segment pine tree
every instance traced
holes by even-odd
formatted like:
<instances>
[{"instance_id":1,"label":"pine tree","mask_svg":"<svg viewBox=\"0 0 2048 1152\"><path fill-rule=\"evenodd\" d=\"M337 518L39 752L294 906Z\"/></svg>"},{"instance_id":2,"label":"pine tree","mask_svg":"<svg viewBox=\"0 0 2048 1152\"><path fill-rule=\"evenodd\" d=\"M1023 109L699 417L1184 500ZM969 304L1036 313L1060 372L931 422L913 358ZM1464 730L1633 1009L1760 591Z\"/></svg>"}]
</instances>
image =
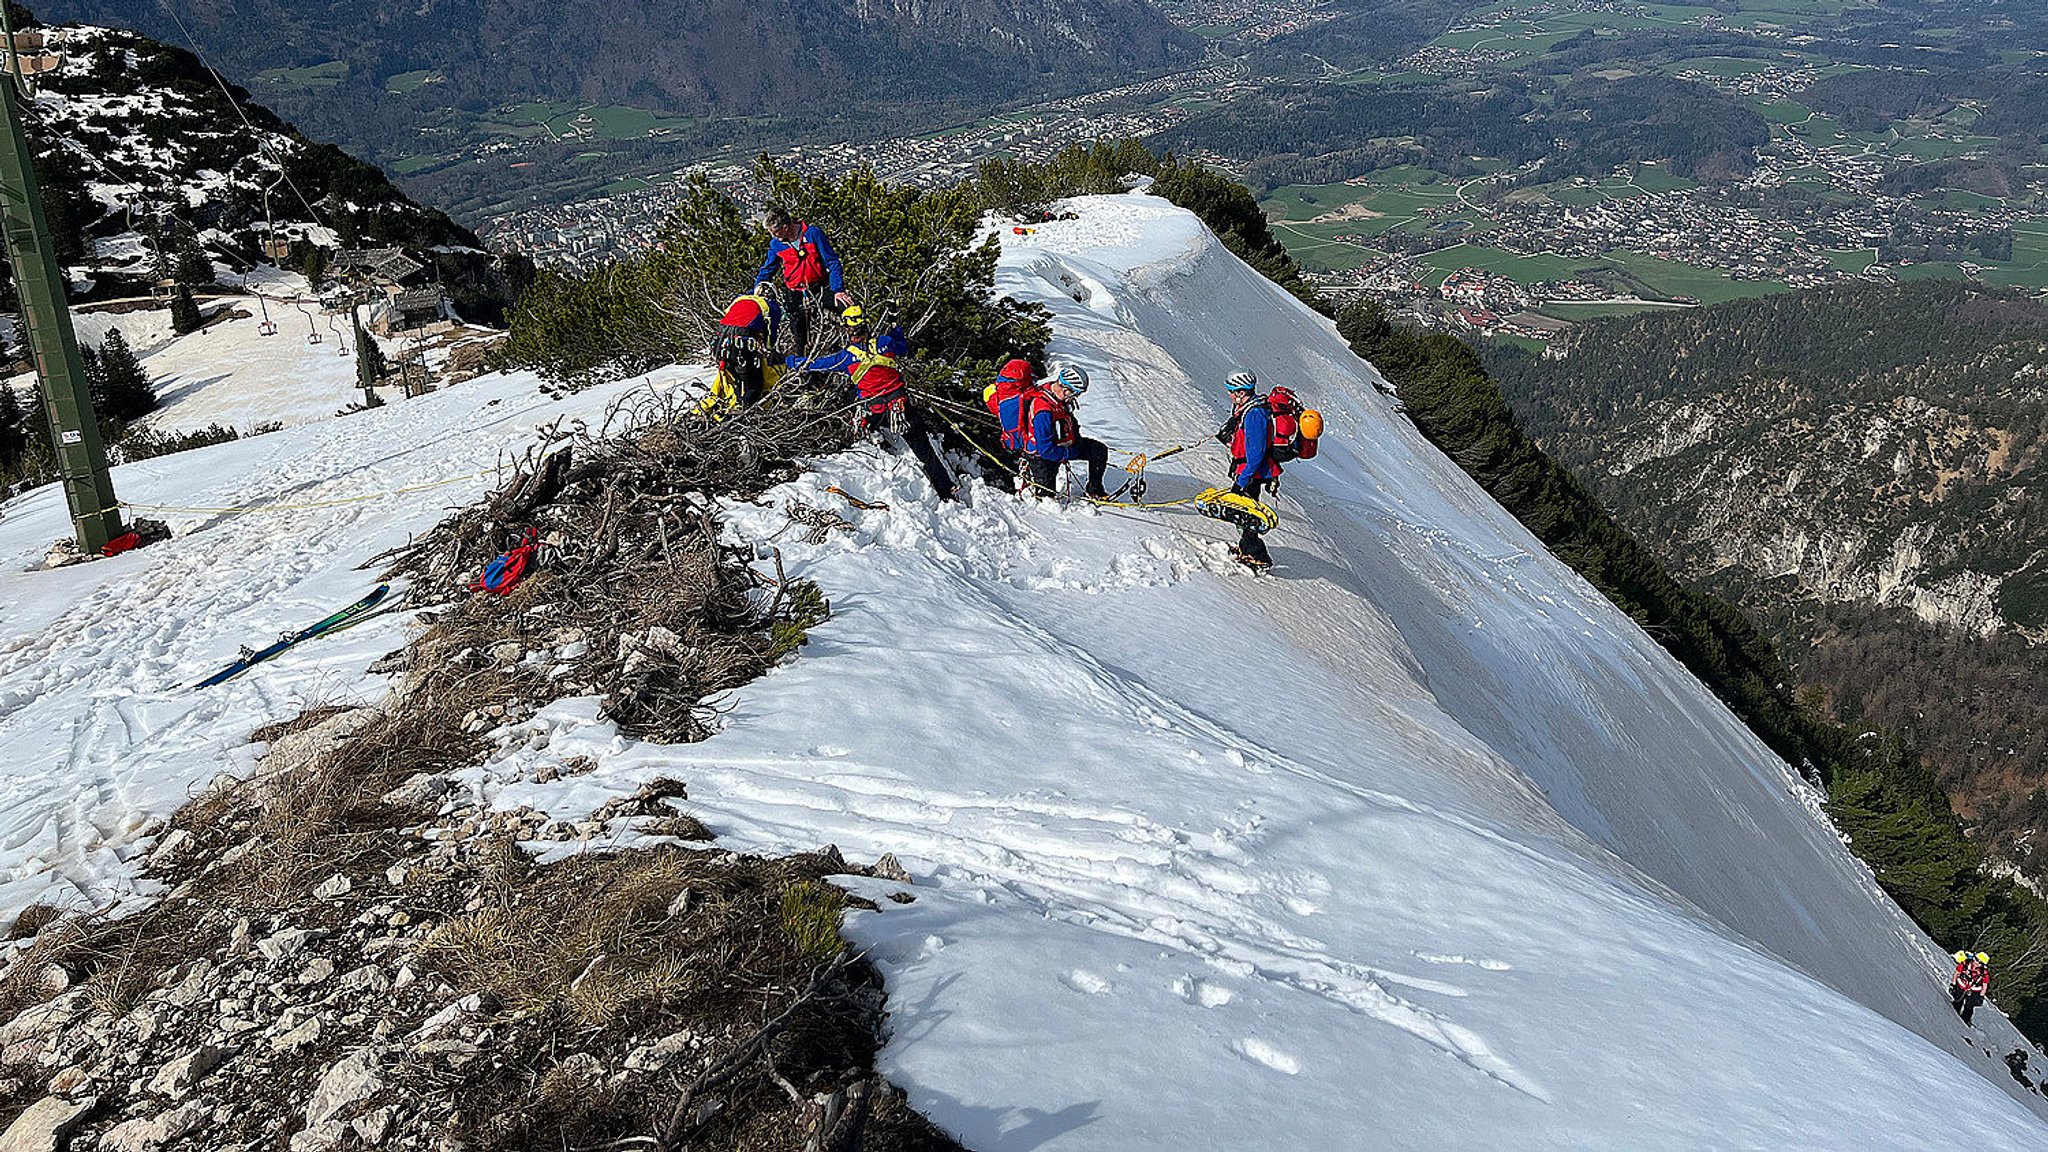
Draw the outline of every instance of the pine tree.
<instances>
[{"instance_id":1,"label":"pine tree","mask_svg":"<svg viewBox=\"0 0 2048 1152\"><path fill-rule=\"evenodd\" d=\"M180 283L177 288L171 304L171 319L174 331L181 335L197 331L204 321L188 284Z\"/></svg>"},{"instance_id":2,"label":"pine tree","mask_svg":"<svg viewBox=\"0 0 2048 1152\"><path fill-rule=\"evenodd\" d=\"M49 423L39 381L32 381L24 405L24 443L16 473L20 480L38 481L46 477L51 470L54 454L51 443Z\"/></svg>"},{"instance_id":3,"label":"pine tree","mask_svg":"<svg viewBox=\"0 0 2048 1152\"><path fill-rule=\"evenodd\" d=\"M124 423L138 418L154 410L158 402L152 383L127 343L119 329L112 329L98 353L108 408L101 414Z\"/></svg>"},{"instance_id":4,"label":"pine tree","mask_svg":"<svg viewBox=\"0 0 2048 1152\"><path fill-rule=\"evenodd\" d=\"M19 396L11 385L0 381L0 477L11 478L19 474L22 457L27 442L26 415Z\"/></svg>"},{"instance_id":5,"label":"pine tree","mask_svg":"<svg viewBox=\"0 0 2048 1152\"><path fill-rule=\"evenodd\" d=\"M385 358L376 342L363 327L359 316L353 319L354 338L356 343L356 372L359 386L365 394L365 407L374 407L381 403L374 390L389 369Z\"/></svg>"},{"instance_id":6,"label":"pine tree","mask_svg":"<svg viewBox=\"0 0 2048 1152\"><path fill-rule=\"evenodd\" d=\"M211 259L195 237L188 233L181 237L174 270L174 277L182 285L210 285L215 283L215 272Z\"/></svg>"},{"instance_id":7,"label":"pine tree","mask_svg":"<svg viewBox=\"0 0 2048 1152\"><path fill-rule=\"evenodd\" d=\"M94 410L104 418L111 408L111 401L107 388L106 377L98 350L91 345L81 343L78 350L80 366Z\"/></svg>"},{"instance_id":8,"label":"pine tree","mask_svg":"<svg viewBox=\"0 0 2048 1152\"><path fill-rule=\"evenodd\" d=\"M307 280L310 287L317 289L324 277L329 263L329 252L323 247L309 242L305 244L300 262L300 270Z\"/></svg>"}]
</instances>

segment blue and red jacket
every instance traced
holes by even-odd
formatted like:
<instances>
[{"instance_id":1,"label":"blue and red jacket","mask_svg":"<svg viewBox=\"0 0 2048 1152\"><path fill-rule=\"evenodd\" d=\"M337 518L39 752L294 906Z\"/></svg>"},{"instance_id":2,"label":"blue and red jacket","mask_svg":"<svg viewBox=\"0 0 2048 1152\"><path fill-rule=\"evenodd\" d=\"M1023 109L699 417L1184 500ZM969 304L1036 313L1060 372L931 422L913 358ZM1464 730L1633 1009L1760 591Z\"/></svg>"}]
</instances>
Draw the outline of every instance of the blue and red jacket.
<instances>
[{"instance_id":1,"label":"blue and red jacket","mask_svg":"<svg viewBox=\"0 0 2048 1152\"><path fill-rule=\"evenodd\" d=\"M1064 462L1074 457L1072 447L1078 438L1078 425L1071 411L1057 399L1042 391L1033 394L1030 400L1030 418L1024 451L1029 455L1051 462Z\"/></svg>"},{"instance_id":2,"label":"blue and red jacket","mask_svg":"<svg viewBox=\"0 0 2048 1152\"><path fill-rule=\"evenodd\" d=\"M793 371L828 373L840 372L849 375L858 399L876 401L868 407L870 412L880 412L903 393L904 381L899 362L909 354L907 337L900 326L893 326L873 340L855 342L839 352L811 359L793 355L785 357L786 367Z\"/></svg>"},{"instance_id":3,"label":"blue and red jacket","mask_svg":"<svg viewBox=\"0 0 2048 1152\"><path fill-rule=\"evenodd\" d=\"M840 261L822 230L815 225L804 224L797 242L793 244L772 238L765 258L755 278L756 285L770 282L780 271L785 287L795 291L807 291L825 283L834 295L843 290L843 275Z\"/></svg>"},{"instance_id":4,"label":"blue and red jacket","mask_svg":"<svg viewBox=\"0 0 2048 1152\"><path fill-rule=\"evenodd\" d=\"M1233 484L1237 487L1248 487L1253 481L1277 479L1283 471L1272 455L1273 425L1271 410L1261 398L1249 406L1234 421L1236 428L1230 444L1233 467Z\"/></svg>"}]
</instances>

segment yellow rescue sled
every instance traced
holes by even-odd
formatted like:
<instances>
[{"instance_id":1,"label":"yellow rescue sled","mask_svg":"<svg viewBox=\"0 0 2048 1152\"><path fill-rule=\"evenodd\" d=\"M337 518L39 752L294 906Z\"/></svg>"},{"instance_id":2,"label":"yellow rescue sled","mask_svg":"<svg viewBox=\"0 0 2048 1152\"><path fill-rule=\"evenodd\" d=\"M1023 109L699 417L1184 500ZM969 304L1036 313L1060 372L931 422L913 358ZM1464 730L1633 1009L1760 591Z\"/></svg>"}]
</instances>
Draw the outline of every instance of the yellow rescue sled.
<instances>
[{"instance_id":1,"label":"yellow rescue sled","mask_svg":"<svg viewBox=\"0 0 2048 1152\"><path fill-rule=\"evenodd\" d=\"M1212 487L1194 496L1194 507L1203 515L1228 522L1240 528L1263 534L1277 526L1279 519L1277 512L1271 507L1249 497L1221 487Z\"/></svg>"}]
</instances>

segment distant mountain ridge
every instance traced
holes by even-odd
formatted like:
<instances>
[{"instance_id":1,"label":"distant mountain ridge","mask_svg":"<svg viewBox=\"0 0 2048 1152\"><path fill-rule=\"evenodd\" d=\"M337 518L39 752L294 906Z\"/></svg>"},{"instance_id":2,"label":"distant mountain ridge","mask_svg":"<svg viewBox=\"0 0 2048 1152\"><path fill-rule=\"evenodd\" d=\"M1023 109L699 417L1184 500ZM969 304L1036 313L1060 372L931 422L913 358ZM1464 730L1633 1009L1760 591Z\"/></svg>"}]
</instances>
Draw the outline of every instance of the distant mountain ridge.
<instances>
[{"instance_id":1,"label":"distant mountain ridge","mask_svg":"<svg viewBox=\"0 0 2048 1152\"><path fill-rule=\"evenodd\" d=\"M200 0L177 9L196 42L229 75L245 83L269 69L326 68L304 84L264 86L263 96L296 121L383 164L420 151L443 152L482 120L533 131L532 102L555 101L627 106L677 118L659 139L607 140L603 148L683 153L757 137L786 135L824 126L841 135L890 136L1020 98L1063 94L1199 58L1201 43L1142 0L713 0L681 5L642 0L599 0L570 8L537 0L453 0L424 4L368 0ZM185 33L154 0L48 0L49 16L133 27L178 44Z\"/></svg>"},{"instance_id":2,"label":"distant mountain ridge","mask_svg":"<svg viewBox=\"0 0 2048 1152\"><path fill-rule=\"evenodd\" d=\"M230 281L264 263L302 264L311 237L326 247L403 247L436 274L469 317L493 322L532 273L524 261L486 254L472 232L404 195L378 170L335 147L309 139L237 87L226 92L193 55L128 31L88 26L50 26L41 30L64 64L38 80L27 124L60 258L92 296L109 297L145 292L168 273L201 285L215 277L207 262L226 267ZM292 251L265 255L263 241L270 226L295 242Z\"/></svg>"}]
</instances>

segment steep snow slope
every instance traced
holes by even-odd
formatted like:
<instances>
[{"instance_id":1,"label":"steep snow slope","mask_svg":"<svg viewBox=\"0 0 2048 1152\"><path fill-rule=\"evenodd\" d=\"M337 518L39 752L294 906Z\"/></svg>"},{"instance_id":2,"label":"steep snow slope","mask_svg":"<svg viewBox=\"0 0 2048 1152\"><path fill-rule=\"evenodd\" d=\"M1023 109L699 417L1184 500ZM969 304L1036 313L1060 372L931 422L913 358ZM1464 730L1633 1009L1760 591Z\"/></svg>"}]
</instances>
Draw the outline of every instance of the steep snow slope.
<instances>
[{"instance_id":1,"label":"steep snow slope","mask_svg":"<svg viewBox=\"0 0 2048 1152\"><path fill-rule=\"evenodd\" d=\"M918 1105L976 1149L1721 1148L2038 1148L2048 1128L2000 1088L2012 1083L1947 1014L1935 957L1812 814L1794 779L1703 690L1406 427L1323 323L1224 254L1191 217L1147 197L1095 200L1005 255L1005 287L1055 307L1059 353L1089 365L1088 428L1123 448L1158 447L1206 435L1223 411L1212 382L1238 360L1300 388L1333 418L1324 459L1289 470L1274 578L1251 580L1225 559L1219 526L1184 513L1034 504L975 486L965 507L939 506L906 460L865 446L732 515L736 528L827 588L836 610L798 660L734 694L722 732L698 746L658 747L623 739L586 700L563 701L503 734L503 751L463 777L492 801L576 816L660 773L685 778L698 812L731 846L899 854L918 883L858 882L878 903L847 926L888 975L894 1033L882 1061ZM12 906L59 869L95 894L121 889L114 858L142 844L140 823L217 770L248 768L247 731L306 700L374 692L362 668L400 636L392 622L364 626L208 695L175 687L235 648L349 599L367 580L349 566L482 487L483 481L281 517L189 517L179 541L67 575L18 572L64 524L54 491L0 507L0 757L34 767L0 794ZM553 410L524 380L497 378L385 410L126 468L116 481L191 503L319 501L480 470ZM1189 452L1154 470L1152 499L1174 499L1213 478L1215 463ZM793 502L839 510L856 523L813 542L789 517ZM598 771L536 784L541 766L585 754ZM889 509L857 512L825 489L832 483ZM2002 1052L2013 1034L1990 1016L1986 1046Z\"/></svg>"},{"instance_id":2,"label":"steep snow slope","mask_svg":"<svg viewBox=\"0 0 2048 1152\"><path fill-rule=\"evenodd\" d=\"M895 851L918 877L914 903L853 916L849 929L889 974L895 1030L884 1064L920 1107L976 1148L1701 1147L2028 1147L2048 1136L1990 1052L1966 1044L1945 1003L1937 957L1816 817L1797 780L1688 675L1409 429L1325 324L1228 256L1192 218L1153 199L1084 201L1080 220L1046 227L1004 257L1005 287L1055 308L1059 354L1081 359L1097 379L1084 407L1089 429L1129 449L1199 439L1223 414L1213 383L1238 362L1306 391L1336 429L1322 459L1289 472L1275 579L1250 580L1225 560L1218 526L1180 513L1034 506L978 489L968 509L938 509L910 466L872 450L837 459L737 519L753 539L779 533L787 562L831 591L838 612L799 661L737 694L727 731L690 749L633 746L572 700L508 735L504 756L470 775L495 800L576 815L658 773L682 775L701 814L728 841L784 850L832 842L858 858ZM786 501L838 508L831 485L892 506L815 545L790 535ZM537 767L581 754L600 759L599 774L535 785ZM1155 500L1206 485L1215 465L1189 463L1205 477L1154 469ZM1993 1018L1984 1046L2002 1053L2017 1037Z\"/></svg>"},{"instance_id":3,"label":"steep snow slope","mask_svg":"<svg viewBox=\"0 0 2048 1152\"><path fill-rule=\"evenodd\" d=\"M52 484L0 505L0 764L0 919L38 898L91 907L131 889L121 863L145 848L157 822L220 771L246 772L255 760L250 731L310 704L374 697L384 680L363 674L369 662L403 642L402 614L389 615L319 642L225 686L195 693L186 687L236 655L351 602L375 584L363 563L486 490L502 453L522 451L537 427L561 414L594 415L619 388L595 390L563 403L543 398L531 377L498 377L352 416L115 468L115 487L124 500L189 509L247 509L158 513L177 533L175 540L110 560L49 572L32 570L52 541L71 533L63 494ZM289 392L303 381L265 378L241 363L194 385L216 405L251 407L274 419L275 392ZM189 356L182 340L163 355Z\"/></svg>"}]
</instances>

